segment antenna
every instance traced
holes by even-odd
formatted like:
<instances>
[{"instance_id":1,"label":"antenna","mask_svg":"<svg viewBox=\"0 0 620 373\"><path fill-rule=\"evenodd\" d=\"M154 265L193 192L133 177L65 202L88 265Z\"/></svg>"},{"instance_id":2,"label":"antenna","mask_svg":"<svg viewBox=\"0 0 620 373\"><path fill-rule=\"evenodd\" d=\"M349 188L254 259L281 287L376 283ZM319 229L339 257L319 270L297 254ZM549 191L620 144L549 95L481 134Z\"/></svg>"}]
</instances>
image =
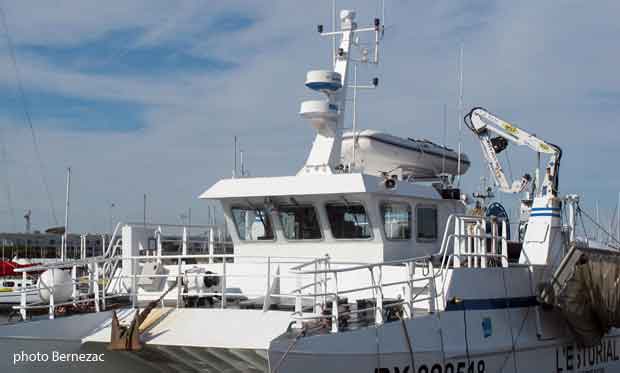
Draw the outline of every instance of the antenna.
<instances>
[{"instance_id":1,"label":"antenna","mask_svg":"<svg viewBox=\"0 0 620 373\"><path fill-rule=\"evenodd\" d=\"M337 36L341 41L335 52L334 64L331 70L315 70L307 72L305 85L310 89L326 94L326 100L310 100L302 102L299 113L303 117L308 119L317 132L312 148L304 166L297 174L329 173L340 172L344 169L341 159L342 134L347 102L347 88L376 88L379 79L373 78L372 85L362 86L349 84L349 74L351 62L356 63L378 63L378 43L380 33L382 29L380 18L375 18L372 26L360 28L355 21L356 13L351 10L341 10L339 15L340 23L339 31L324 32L324 25L317 25L317 31L322 36L326 36L332 39ZM367 32L375 32L375 57L373 62L368 61L366 48L362 48L361 58L354 58L351 53L354 47L359 49L358 34Z\"/></svg>"},{"instance_id":2,"label":"antenna","mask_svg":"<svg viewBox=\"0 0 620 373\"><path fill-rule=\"evenodd\" d=\"M458 84L459 94L457 108L457 116L459 136L458 143L457 170L458 179L457 183L457 187L460 186L461 176L462 147L462 128L463 122L462 118L463 114L463 90L464 86L463 81L463 59L464 53L463 42L460 45L459 59L458 72Z\"/></svg>"},{"instance_id":3,"label":"antenna","mask_svg":"<svg viewBox=\"0 0 620 373\"><path fill-rule=\"evenodd\" d=\"M332 0L332 32L335 32L332 36L332 66L335 66L336 62L336 33L335 35L336 29L336 0Z\"/></svg>"},{"instance_id":4,"label":"antenna","mask_svg":"<svg viewBox=\"0 0 620 373\"><path fill-rule=\"evenodd\" d=\"M383 0L381 2L381 18L383 25L383 29L387 23L386 24L385 7L385 1Z\"/></svg>"},{"instance_id":5,"label":"antenna","mask_svg":"<svg viewBox=\"0 0 620 373\"><path fill-rule=\"evenodd\" d=\"M234 136L234 167L232 173L232 178L236 178L237 166L237 136Z\"/></svg>"},{"instance_id":6,"label":"antenna","mask_svg":"<svg viewBox=\"0 0 620 373\"><path fill-rule=\"evenodd\" d=\"M443 108L443 141L442 168L442 172L441 170L442 175L445 175L445 170L446 152L447 130L447 104L444 103Z\"/></svg>"}]
</instances>

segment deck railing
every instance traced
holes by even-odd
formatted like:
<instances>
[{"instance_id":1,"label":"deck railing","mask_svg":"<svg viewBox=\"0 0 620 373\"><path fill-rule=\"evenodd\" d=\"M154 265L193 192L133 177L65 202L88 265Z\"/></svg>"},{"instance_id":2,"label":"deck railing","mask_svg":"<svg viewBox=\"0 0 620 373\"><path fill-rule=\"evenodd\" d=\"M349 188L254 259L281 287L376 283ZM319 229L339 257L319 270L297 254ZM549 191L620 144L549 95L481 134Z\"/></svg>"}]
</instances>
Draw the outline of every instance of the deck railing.
<instances>
[{"instance_id":1,"label":"deck railing","mask_svg":"<svg viewBox=\"0 0 620 373\"><path fill-rule=\"evenodd\" d=\"M373 311L375 323L379 325L383 323L385 312L391 308L402 307L402 318L412 318L415 312L421 310L433 314L445 304L445 298L450 269L464 267L473 268L508 267L508 223L504 220L455 214L448 217L439 253L432 255L378 263L343 266L342 263L332 262L329 257L316 259L292 268L291 272L299 275L314 276L314 281L308 284L302 284L293 292L300 297L306 296L322 299L322 304L316 306L313 315L304 315L301 305L301 301L297 301L294 316L297 327L301 328L305 320L330 319L332 332L338 332L340 328L340 317ZM338 306L341 297L368 292L372 293L373 306L341 313ZM370 274L370 278L366 285L347 288L339 287L339 280L345 273L366 272ZM385 268L394 268L396 266L407 267L399 281L383 282ZM403 298L385 305L384 293L397 286L402 287ZM322 316L316 309L326 309L330 302L331 314ZM304 295L302 291L314 286L314 292ZM321 292L316 290L320 284ZM332 290L327 290L330 283Z\"/></svg>"},{"instance_id":2,"label":"deck railing","mask_svg":"<svg viewBox=\"0 0 620 373\"><path fill-rule=\"evenodd\" d=\"M176 307L183 307L183 297L216 297L220 308L227 308L228 302L246 299L258 302L262 296L262 309L266 311L279 300L287 299L294 303L294 317L299 327L309 319L331 320L331 332L339 332L340 317L370 312L374 314L374 323L383 324L386 312L398 306L403 318L413 317L417 312L434 313L444 308L449 277L453 268L465 268L508 267L506 221L459 215L451 215L448 219L439 251L434 255L376 263L337 262L327 256L318 258L245 256L209 253L198 255L161 255L161 244L157 244L157 255L137 256L120 255L120 243L110 244L104 256L56 263L19 269L24 281L42 271L56 269L71 270L71 280L55 284L53 275L49 284L39 281L39 288L49 292L49 301L28 304L26 291L22 292L20 305L15 307L25 320L29 311L46 308L50 319L55 317L57 307L90 304L95 312L108 309L110 300L122 298L135 309L146 301L156 299L170 288L176 285L176 297L170 293L165 301L172 301ZM370 306L340 312L339 301L345 297L370 300ZM219 285L191 290L188 282L217 277ZM241 289L234 290L228 286L241 278L251 279L255 285L253 290ZM144 263L157 263L167 269L169 273L143 273ZM64 286L72 287L72 297L61 302L53 294ZM263 270L255 270L250 273L231 271L231 266L241 262ZM162 283L156 290L146 291L141 281L146 277L152 282L161 279ZM402 293L400 299L387 301L385 293ZM281 290L281 280L288 280L289 290ZM346 287L346 280L355 277L354 285ZM196 266L213 272L192 271ZM367 280L361 280L360 271L369 276ZM201 265L188 264L189 261L203 261ZM284 273L278 271L279 266L290 270ZM312 311L308 312L308 302L312 302ZM115 239L117 228L111 242ZM330 308L332 313L325 314Z\"/></svg>"},{"instance_id":3,"label":"deck railing","mask_svg":"<svg viewBox=\"0 0 620 373\"><path fill-rule=\"evenodd\" d=\"M68 261L18 269L24 281L43 271L58 269L71 271L71 280L55 283L55 276L49 276L51 283L46 283L39 278L39 288L49 292L49 302L28 303L26 291L22 292L20 305L13 308L20 311L22 319L26 319L28 310L47 309L50 320L55 317L57 306L74 306L82 304L93 304L95 312L106 310L109 299L120 298L128 299L128 304L136 308L166 292L171 287L176 287L176 296L175 307L183 307L183 297L216 297L219 301L219 307L226 308L230 299L252 299L262 298L262 309L266 310L279 299L297 299L297 294L282 292L274 292L273 282L285 279L297 280L298 276L288 273L278 274L277 267L299 265L310 258L243 256L228 254L214 255L206 254L202 255L161 255L122 257L99 257ZM124 262L132 268L140 268L142 264L165 261L177 264L164 266L168 271L176 267L176 272L144 274L139 270L134 273L124 273L118 263ZM264 284L264 291L239 291L229 288L227 284L239 278L254 279ZM229 272L229 267L239 261L254 266L265 266L263 272L242 274ZM197 279L204 280L204 278L219 278L218 285L209 289L191 291L188 284ZM139 282L144 278L151 280L163 279L164 284L157 291L143 291ZM54 293L67 286L73 287L73 295L71 299L61 302L54 298ZM215 273L192 272L197 268L209 269ZM109 276L103 268L117 268ZM187 261L205 261L201 264L188 264ZM88 285L88 290L80 291L77 287Z\"/></svg>"}]
</instances>

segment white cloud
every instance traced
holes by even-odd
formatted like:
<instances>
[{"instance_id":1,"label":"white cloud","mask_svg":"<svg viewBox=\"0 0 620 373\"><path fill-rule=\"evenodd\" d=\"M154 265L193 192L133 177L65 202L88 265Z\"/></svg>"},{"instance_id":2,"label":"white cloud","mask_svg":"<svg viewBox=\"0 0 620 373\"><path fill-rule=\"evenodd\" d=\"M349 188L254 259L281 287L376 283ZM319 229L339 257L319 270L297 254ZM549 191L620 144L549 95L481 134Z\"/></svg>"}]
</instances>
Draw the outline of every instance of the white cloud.
<instances>
[{"instance_id":1,"label":"white cloud","mask_svg":"<svg viewBox=\"0 0 620 373\"><path fill-rule=\"evenodd\" d=\"M116 216L139 220L142 213L142 192L148 192L152 220L177 221L179 213L192 205L196 221L206 215L205 204L196 200L197 195L217 179L229 176L232 162L232 135L238 135L249 157L248 167L256 174L293 174L302 163L314 135L309 125L297 116L300 101L313 95L302 86L306 70L328 67L330 43L316 35L315 24L329 25L330 2L193 2L144 1L110 2L63 1L54 3L4 2L14 40L18 45L77 46L100 39L116 30L140 29L140 37L132 44L118 46L119 60L133 49L166 44L182 48L185 53L237 62L238 68L228 71L179 71L174 74L117 75L84 73L57 66L42 57L18 55L21 74L27 88L91 100L118 100L139 104L146 129L130 133L72 132L53 128L57 118L37 119L38 133L59 213L64 199L64 167L71 164L74 169L74 226L79 230L99 230L107 226L109 200L117 203ZM566 154L562 170L564 191L584 191L588 196L614 203L618 177L605 184L584 179L602 180L614 164L615 124L617 112L599 110L597 92L605 93L606 108L618 102L618 53L610 46L620 30L614 17L619 12L614 2L591 4L569 1L549 6L535 2L454 2L422 3L405 1L388 2L388 27L382 52L383 64L377 71L369 69L365 77L381 76L381 89L361 96L358 114L363 127L387 130L400 135L442 140L442 104L449 104L449 145L456 146L457 56L461 40L465 46L465 107L481 105L563 146ZM17 162L9 167L15 208L33 208L34 221L40 228L51 224L27 131L13 129L24 125L16 121L4 132L11 157ZM209 28L225 12L245 14L258 21L237 32L219 33ZM473 190L485 171L472 135L463 132L463 142L475 164L466 180ZM356 5L360 24L373 19L377 6L375 1L337 3L342 7ZM0 52L0 85L11 86L15 82L6 51ZM533 156L525 151L514 155L512 167L517 175L519 167L531 166ZM15 118L4 117L0 123L14 122Z\"/></svg>"}]
</instances>

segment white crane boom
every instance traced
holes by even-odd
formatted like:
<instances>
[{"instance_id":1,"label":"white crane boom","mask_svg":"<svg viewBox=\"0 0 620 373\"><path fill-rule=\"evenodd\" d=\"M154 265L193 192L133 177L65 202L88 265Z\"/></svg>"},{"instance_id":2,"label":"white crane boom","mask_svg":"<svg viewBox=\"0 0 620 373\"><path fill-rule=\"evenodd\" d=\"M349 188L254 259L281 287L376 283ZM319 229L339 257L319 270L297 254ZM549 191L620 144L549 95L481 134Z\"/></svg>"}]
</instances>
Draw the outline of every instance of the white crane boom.
<instances>
[{"instance_id":1,"label":"white crane boom","mask_svg":"<svg viewBox=\"0 0 620 373\"><path fill-rule=\"evenodd\" d=\"M501 191L508 193L518 193L523 192L531 180L531 176L525 173L520 181L515 180L510 184L496 155L507 147L509 140L518 145L524 145L538 153L551 154L542 186L538 195L545 195L549 192L553 195L557 195L559 165L562 152L559 147L543 140L499 118L482 108L473 108L465 117L465 123L478 137L489 168L494 176L495 180ZM496 137L491 137L492 133L496 134Z\"/></svg>"}]
</instances>

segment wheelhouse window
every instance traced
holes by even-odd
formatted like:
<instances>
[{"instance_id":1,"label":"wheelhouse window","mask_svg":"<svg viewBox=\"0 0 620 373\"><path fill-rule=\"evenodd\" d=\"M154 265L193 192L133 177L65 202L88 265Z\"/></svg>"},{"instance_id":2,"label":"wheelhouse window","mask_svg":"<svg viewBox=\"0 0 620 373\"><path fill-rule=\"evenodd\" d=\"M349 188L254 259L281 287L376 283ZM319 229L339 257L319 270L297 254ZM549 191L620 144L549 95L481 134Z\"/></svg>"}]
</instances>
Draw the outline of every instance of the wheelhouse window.
<instances>
[{"instance_id":1,"label":"wheelhouse window","mask_svg":"<svg viewBox=\"0 0 620 373\"><path fill-rule=\"evenodd\" d=\"M417 232L417 239L420 241L433 241L437 239L437 208L433 206L421 206L416 208Z\"/></svg>"},{"instance_id":2,"label":"wheelhouse window","mask_svg":"<svg viewBox=\"0 0 620 373\"><path fill-rule=\"evenodd\" d=\"M231 209L233 218L240 240L245 241L275 240L273 229L273 226L270 215L267 209L263 208L239 207L234 207Z\"/></svg>"},{"instance_id":3,"label":"wheelhouse window","mask_svg":"<svg viewBox=\"0 0 620 373\"><path fill-rule=\"evenodd\" d=\"M371 229L369 221L363 205L358 203L333 203L325 205L332 233L335 239L366 239L371 238Z\"/></svg>"},{"instance_id":4,"label":"wheelhouse window","mask_svg":"<svg viewBox=\"0 0 620 373\"><path fill-rule=\"evenodd\" d=\"M383 216L384 230L386 238L390 240L407 240L411 238L411 208L409 204L405 203L386 202L381 205L381 212Z\"/></svg>"},{"instance_id":5,"label":"wheelhouse window","mask_svg":"<svg viewBox=\"0 0 620 373\"><path fill-rule=\"evenodd\" d=\"M315 207L309 206L294 206L279 206L279 216L283 231L285 237L290 240L304 240L321 239L321 232Z\"/></svg>"}]
</instances>

